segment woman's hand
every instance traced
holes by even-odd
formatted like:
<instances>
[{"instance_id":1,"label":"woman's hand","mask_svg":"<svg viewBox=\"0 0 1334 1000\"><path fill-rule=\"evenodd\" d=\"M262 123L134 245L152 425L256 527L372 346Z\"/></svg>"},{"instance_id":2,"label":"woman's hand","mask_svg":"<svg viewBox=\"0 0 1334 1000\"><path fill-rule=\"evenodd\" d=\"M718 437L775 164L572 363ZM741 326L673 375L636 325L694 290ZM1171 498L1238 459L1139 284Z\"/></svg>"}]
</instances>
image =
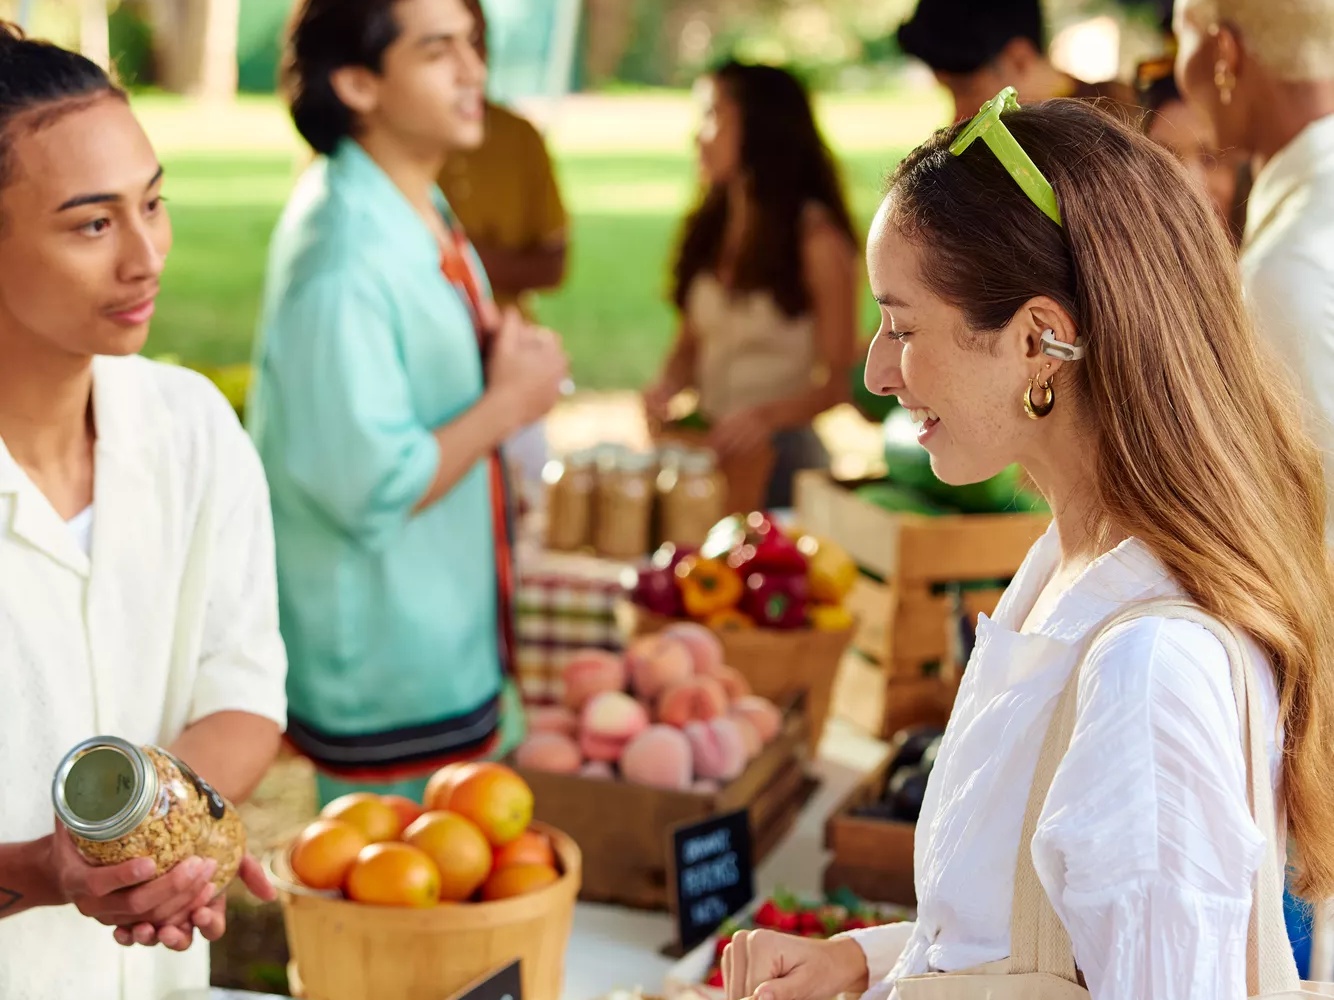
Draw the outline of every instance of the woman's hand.
<instances>
[{"instance_id":1,"label":"woman's hand","mask_svg":"<svg viewBox=\"0 0 1334 1000\"><path fill-rule=\"evenodd\" d=\"M725 458L750 454L761 449L771 441L774 431L767 413L760 407L753 407L728 415L717 422L710 433L709 445L721 458Z\"/></svg>"},{"instance_id":2,"label":"woman's hand","mask_svg":"<svg viewBox=\"0 0 1334 1000\"><path fill-rule=\"evenodd\" d=\"M758 1000L824 1000L845 992L864 993L868 987L868 969L865 953L854 939L820 940L789 935L767 930L738 931L725 948L721 962L727 1000L744 1000L753 996Z\"/></svg>"},{"instance_id":3,"label":"woman's hand","mask_svg":"<svg viewBox=\"0 0 1334 1000\"><path fill-rule=\"evenodd\" d=\"M126 946L137 944L147 946L161 944L171 950L184 951L191 946L196 928L206 941L217 941L226 931L226 891L214 894L209 886L206 898L160 924L142 923L130 926L118 926L115 932L117 942ZM254 896L264 902L273 902L276 898L276 892L254 858L248 855L242 859L237 876Z\"/></svg>"},{"instance_id":4,"label":"woman's hand","mask_svg":"<svg viewBox=\"0 0 1334 1000\"><path fill-rule=\"evenodd\" d=\"M659 381L644 389L642 397L645 413L649 421L662 424L668 422L671 416L670 409L670 403L679 390L664 381Z\"/></svg>"}]
</instances>

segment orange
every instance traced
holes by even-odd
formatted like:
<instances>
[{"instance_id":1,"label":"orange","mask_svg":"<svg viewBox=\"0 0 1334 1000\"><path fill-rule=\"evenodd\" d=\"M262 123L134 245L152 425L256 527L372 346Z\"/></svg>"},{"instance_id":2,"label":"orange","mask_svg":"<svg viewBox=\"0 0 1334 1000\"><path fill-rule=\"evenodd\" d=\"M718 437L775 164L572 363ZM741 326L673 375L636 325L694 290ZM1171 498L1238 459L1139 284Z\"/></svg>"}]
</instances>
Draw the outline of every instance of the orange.
<instances>
[{"instance_id":1,"label":"orange","mask_svg":"<svg viewBox=\"0 0 1334 1000\"><path fill-rule=\"evenodd\" d=\"M476 763L461 775L450 796L449 809L464 816L477 824L493 846L500 847L516 839L528 828L533 816L534 797L528 785L511 768L495 763Z\"/></svg>"},{"instance_id":2,"label":"orange","mask_svg":"<svg viewBox=\"0 0 1334 1000\"><path fill-rule=\"evenodd\" d=\"M347 896L357 902L387 906L424 907L436 905L439 896L440 874L431 858L418 848L400 842L385 842L370 844L360 852L348 873L345 886Z\"/></svg>"},{"instance_id":3,"label":"orange","mask_svg":"<svg viewBox=\"0 0 1334 1000\"><path fill-rule=\"evenodd\" d=\"M400 817L394 808L377 795L367 792L356 792L344 795L328 803L319 813L322 818L339 819L359 829L371 843L397 839L401 831Z\"/></svg>"},{"instance_id":4,"label":"orange","mask_svg":"<svg viewBox=\"0 0 1334 1000\"><path fill-rule=\"evenodd\" d=\"M369 842L360 830L341 820L319 819L310 824L300 833L291 846L289 859L293 872L301 883L311 888L325 890L338 889L343 885L346 875L360 852Z\"/></svg>"},{"instance_id":5,"label":"orange","mask_svg":"<svg viewBox=\"0 0 1334 1000\"><path fill-rule=\"evenodd\" d=\"M498 869L519 864L538 864L555 868L556 859L553 848L547 835L533 830L528 830L495 852L495 868Z\"/></svg>"},{"instance_id":6,"label":"orange","mask_svg":"<svg viewBox=\"0 0 1334 1000\"><path fill-rule=\"evenodd\" d=\"M400 822L400 831L405 830L422 815L425 810L422 806L407 797L399 795L386 795L381 797L384 802L392 807L398 814Z\"/></svg>"},{"instance_id":7,"label":"orange","mask_svg":"<svg viewBox=\"0 0 1334 1000\"><path fill-rule=\"evenodd\" d=\"M449 801L454 787L468 769L474 766L473 762L456 762L442 767L435 772L428 781L423 798L424 808L429 811L444 810L449 808Z\"/></svg>"},{"instance_id":8,"label":"orange","mask_svg":"<svg viewBox=\"0 0 1334 1000\"><path fill-rule=\"evenodd\" d=\"M560 876L555 869L547 865L531 864L519 864L497 870L485 883L482 890L482 900L491 901L509 898L533 892L557 881Z\"/></svg>"},{"instance_id":9,"label":"orange","mask_svg":"<svg viewBox=\"0 0 1334 1000\"><path fill-rule=\"evenodd\" d=\"M439 896L442 901L463 901L471 897L489 876L492 865L491 846L481 831L474 823L455 813L444 811L431 811L424 814L403 832L403 840L427 854L435 863L441 875Z\"/></svg>"}]
</instances>

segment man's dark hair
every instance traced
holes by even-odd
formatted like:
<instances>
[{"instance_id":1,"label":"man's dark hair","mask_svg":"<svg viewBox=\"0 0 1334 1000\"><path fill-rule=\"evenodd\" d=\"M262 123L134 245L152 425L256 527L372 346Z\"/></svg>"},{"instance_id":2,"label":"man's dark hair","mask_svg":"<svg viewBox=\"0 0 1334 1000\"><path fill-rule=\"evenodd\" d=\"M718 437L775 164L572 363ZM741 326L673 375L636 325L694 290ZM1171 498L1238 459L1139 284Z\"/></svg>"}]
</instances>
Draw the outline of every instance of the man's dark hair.
<instances>
[{"instance_id":1,"label":"man's dark hair","mask_svg":"<svg viewBox=\"0 0 1334 1000\"><path fill-rule=\"evenodd\" d=\"M18 26L0 19L0 187L9 182L13 168L11 153L14 134L21 128L39 128L52 122L58 116L107 95L125 99L124 95L104 70L83 56L47 42L28 39Z\"/></svg>"},{"instance_id":2,"label":"man's dark hair","mask_svg":"<svg viewBox=\"0 0 1334 1000\"><path fill-rule=\"evenodd\" d=\"M397 39L400 29L392 11L396 0L301 0L292 17L281 75L281 81L297 131L318 154L331 154L343 138L353 135L356 125L353 113L337 95L330 79L336 70L354 65L381 72L385 50Z\"/></svg>"},{"instance_id":3,"label":"man's dark hair","mask_svg":"<svg viewBox=\"0 0 1334 1000\"><path fill-rule=\"evenodd\" d=\"M900 26L897 35L900 48L907 54L923 61L934 71L961 75L974 73L996 58L1009 42L1017 38L1027 38L1040 54L1046 51L1046 34L1040 0L920 0L911 18Z\"/></svg>"}]
</instances>

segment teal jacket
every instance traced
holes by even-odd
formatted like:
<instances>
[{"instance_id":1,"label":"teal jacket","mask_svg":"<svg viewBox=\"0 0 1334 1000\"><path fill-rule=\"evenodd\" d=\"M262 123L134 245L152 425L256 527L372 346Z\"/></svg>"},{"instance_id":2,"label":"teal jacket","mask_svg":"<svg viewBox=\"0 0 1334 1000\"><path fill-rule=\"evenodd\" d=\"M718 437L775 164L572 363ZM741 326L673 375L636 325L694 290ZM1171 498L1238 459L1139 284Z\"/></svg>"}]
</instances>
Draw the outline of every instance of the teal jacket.
<instances>
[{"instance_id":1,"label":"teal jacket","mask_svg":"<svg viewBox=\"0 0 1334 1000\"><path fill-rule=\"evenodd\" d=\"M477 711L497 698L502 684L497 623L497 567L487 466L478 462L442 500L415 516L412 510L437 473L438 449L431 430L473 407L483 393L483 369L469 312L458 292L443 278L436 239L388 177L356 143L348 139L331 157L318 159L302 176L273 236L255 358L256 377L248 407L250 429L269 476L276 537L281 627L289 652L289 708L292 718L326 733L346 736L418 727Z\"/></svg>"}]
</instances>

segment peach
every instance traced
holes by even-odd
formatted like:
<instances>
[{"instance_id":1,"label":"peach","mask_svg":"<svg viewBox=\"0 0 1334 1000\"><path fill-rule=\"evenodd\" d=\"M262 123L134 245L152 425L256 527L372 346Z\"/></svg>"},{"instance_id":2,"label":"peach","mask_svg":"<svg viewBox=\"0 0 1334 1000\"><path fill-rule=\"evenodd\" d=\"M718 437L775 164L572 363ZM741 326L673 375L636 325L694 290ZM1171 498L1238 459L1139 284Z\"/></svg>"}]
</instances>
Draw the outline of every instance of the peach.
<instances>
[{"instance_id":1,"label":"peach","mask_svg":"<svg viewBox=\"0 0 1334 1000\"><path fill-rule=\"evenodd\" d=\"M683 730L692 748L696 777L724 782L734 779L742 773L747 762L747 755L743 738L734 721L727 718L718 718L707 721L690 721Z\"/></svg>"},{"instance_id":2,"label":"peach","mask_svg":"<svg viewBox=\"0 0 1334 1000\"><path fill-rule=\"evenodd\" d=\"M718 681L722 686L730 703L752 694L752 690L748 681L743 674L734 668L724 665L719 665L705 675Z\"/></svg>"},{"instance_id":3,"label":"peach","mask_svg":"<svg viewBox=\"0 0 1334 1000\"><path fill-rule=\"evenodd\" d=\"M611 653L596 649L587 649L573 653L563 668L562 675L564 686L564 705L576 713L596 694L612 691L623 691L626 686L626 666L621 658Z\"/></svg>"},{"instance_id":4,"label":"peach","mask_svg":"<svg viewBox=\"0 0 1334 1000\"><path fill-rule=\"evenodd\" d=\"M681 729L692 720L707 720L723 715L729 706L727 696L721 682L709 677L700 677L667 689L658 701L658 721Z\"/></svg>"},{"instance_id":5,"label":"peach","mask_svg":"<svg viewBox=\"0 0 1334 1000\"><path fill-rule=\"evenodd\" d=\"M584 777L596 779L611 779L615 776L610 764L604 761L594 760L590 760L584 764L579 773Z\"/></svg>"},{"instance_id":6,"label":"peach","mask_svg":"<svg viewBox=\"0 0 1334 1000\"><path fill-rule=\"evenodd\" d=\"M663 630L663 634L672 636L684 642L692 654L695 674L711 674L724 663L724 648L717 634L707 627L697 622L677 622Z\"/></svg>"},{"instance_id":7,"label":"peach","mask_svg":"<svg viewBox=\"0 0 1334 1000\"><path fill-rule=\"evenodd\" d=\"M693 656L685 641L664 632L637 638L629 646L626 657L632 688L639 697L651 701L667 688L691 679L695 672Z\"/></svg>"},{"instance_id":8,"label":"peach","mask_svg":"<svg viewBox=\"0 0 1334 1000\"><path fill-rule=\"evenodd\" d=\"M740 699L730 709L730 715L746 718L756 729L763 743L767 744L776 738L782 727L782 713L769 699L751 695Z\"/></svg>"},{"instance_id":9,"label":"peach","mask_svg":"<svg viewBox=\"0 0 1334 1000\"><path fill-rule=\"evenodd\" d=\"M626 746L620 762L622 776L629 782L665 789L684 790L691 788L693 778L693 763L690 742L682 731L666 725L654 725L643 731Z\"/></svg>"},{"instance_id":10,"label":"peach","mask_svg":"<svg viewBox=\"0 0 1334 1000\"><path fill-rule=\"evenodd\" d=\"M711 779L706 779L700 778L693 782L690 790L698 794L709 795L717 793L722 788L718 782Z\"/></svg>"},{"instance_id":11,"label":"peach","mask_svg":"<svg viewBox=\"0 0 1334 1000\"><path fill-rule=\"evenodd\" d=\"M760 753L765 743L761 738L759 731L751 720L743 715L733 712L728 717L735 723L742 738L748 758L752 759Z\"/></svg>"},{"instance_id":12,"label":"peach","mask_svg":"<svg viewBox=\"0 0 1334 1000\"><path fill-rule=\"evenodd\" d=\"M583 757L578 746L572 738L561 732L533 732L516 751L515 762L521 768L568 774L578 772L583 763Z\"/></svg>"},{"instance_id":13,"label":"peach","mask_svg":"<svg viewBox=\"0 0 1334 1000\"><path fill-rule=\"evenodd\" d=\"M578 731L578 719L574 712L564 706L550 705L532 706L527 709L527 721L529 733L557 733L572 737L576 736Z\"/></svg>"},{"instance_id":14,"label":"peach","mask_svg":"<svg viewBox=\"0 0 1334 1000\"><path fill-rule=\"evenodd\" d=\"M646 708L623 691L597 693L585 706L581 716L580 745L587 759L613 762L618 760L627 743L648 727L649 720Z\"/></svg>"}]
</instances>

